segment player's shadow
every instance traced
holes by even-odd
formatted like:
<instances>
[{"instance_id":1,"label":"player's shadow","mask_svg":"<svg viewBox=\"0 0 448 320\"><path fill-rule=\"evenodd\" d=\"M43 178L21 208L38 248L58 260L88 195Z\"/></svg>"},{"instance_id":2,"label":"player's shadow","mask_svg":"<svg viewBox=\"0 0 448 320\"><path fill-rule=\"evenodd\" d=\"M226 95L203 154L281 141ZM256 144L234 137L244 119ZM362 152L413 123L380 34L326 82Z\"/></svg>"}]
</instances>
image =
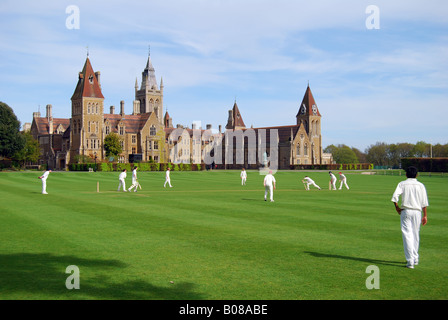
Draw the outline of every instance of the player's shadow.
<instances>
[{"instance_id":1,"label":"player's shadow","mask_svg":"<svg viewBox=\"0 0 448 320\"><path fill-rule=\"evenodd\" d=\"M406 264L402 261L390 261L377 259L365 258L348 256L332 254L319 253L317 252L306 251L303 253L305 253L318 258L326 258L337 259L350 260L364 262L371 264L377 264L388 265L393 266L402 267Z\"/></svg>"},{"instance_id":2,"label":"player's shadow","mask_svg":"<svg viewBox=\"0 0 448 320\"><path fill-rule=\"evenodd\" d=\"M114 280L122 276L127 265L117 260L87 259L71 255L60 256L47 253L19 253L15 254L0 254L0 299L28 300L33 299L43 300L48 299L67 299L71 300L82 299L119 300L200 300L205 298L196 292L192 283L169 283L165 286L156 286L144 280L136 279L121 281ZM66 286L66 281L73 273L66 273L66 268L71 265L76 265L79 269L80 288L68 290Z\"/></svg>"}]
</instances>

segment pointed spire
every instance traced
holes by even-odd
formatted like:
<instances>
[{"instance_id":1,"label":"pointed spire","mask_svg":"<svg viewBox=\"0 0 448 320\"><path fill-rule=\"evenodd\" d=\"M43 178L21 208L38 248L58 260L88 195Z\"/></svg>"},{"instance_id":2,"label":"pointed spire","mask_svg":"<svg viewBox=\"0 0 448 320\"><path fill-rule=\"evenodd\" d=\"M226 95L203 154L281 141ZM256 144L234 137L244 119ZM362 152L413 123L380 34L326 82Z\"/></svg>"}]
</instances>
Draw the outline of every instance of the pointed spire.
<instances>
[{"instance_id":1,"label":"pointed spire","mask_svg":"<svg viewBox=\"0 0 448 320\"><path fill-rule=\"evenodd\" d=\"M89 58L87 56L83 70L79 73L79 77L77 85L74 93L71 99L78 99L82 97L87 97L104 98L98 80L97 75L94 71L90 62Z\"/></svg>"},{"instance_id":2,"label":"pointed spire","mask_svg":"<svg viewBox=\"0 0 448 320\"><path fill-rule=\"evenodd\" d=\"M228 124L226 125L226 129L245 129L246 127L236 102L236 99L235 101L232 110L229 110L229 115Z\"/></svg>"},{"instance_id":3,"label":"pointed spire","mask_svg":"<svg viewBox=\"0 0 448 320\"><path fill-rule=\"evenodd\" d=\"M307 88L298 112L296 116L297 117L306 115L307 116L313 115L320 116L321 116L318 109L312 93L308 83Z\"/></svg>"}]
</instances>

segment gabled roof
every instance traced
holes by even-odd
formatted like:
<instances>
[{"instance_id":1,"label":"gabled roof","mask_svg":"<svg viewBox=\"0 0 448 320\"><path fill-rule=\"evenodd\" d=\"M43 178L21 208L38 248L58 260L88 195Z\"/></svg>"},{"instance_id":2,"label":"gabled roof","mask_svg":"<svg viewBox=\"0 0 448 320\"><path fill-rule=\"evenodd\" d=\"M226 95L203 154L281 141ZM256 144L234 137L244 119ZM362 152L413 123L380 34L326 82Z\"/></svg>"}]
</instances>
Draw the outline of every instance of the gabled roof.
<instances>
[{"instance_id":1,"label":"gabled roof","mask_svg":"<svg viewBox=\"0 0 448 320\"><path fill-rule=\"evenodd\" d=\"M82 72L79 73L79 77L77 85L73 95L71 99L73 100L82 98L83 97L104 98L97 78L90 62L89 58L87 57L85 64L83 68Z\"/></svg>"},{"instance_id":2,"label":"gabled roof","mask_svg":"<svg viewBox=\"0 0 448 320\"><path fill-rule=\"evenodd\" d=\"M124 124L126 129L126 133L133 133L137 134L141 131L152 113L143 113L145 114L131 115L127 115L123 118L120 114L104 114L104 121L108 120L111 125L111 132L118 132L118 125L121 120Z\"/></svg>"},{"instance_id":3,"label":"gabled roof","mask_svg":"<svg viewBox=\"0 0 448 320\"><path fill-rule=\"evenodd\" d=\"M36 117L32 119L35 123L38 134L39 135L45 135L49 134L49 125L48 118L44 117ZM53 132L56 132L57 126L62 125L65 129L66 130L69 128L70 124L70 119L60 118L53 118Z\"/></svg>"},{"instance_id":4,"label":"gabled roof","mask_svg":"<svg viewBox=\"0 0 448 320\"><path fill-rule=\"evenodd\" d=\"M313 115L313 110L312 112L313 105L316 106L317 114L315 115L320 116L321 116L318 109L309 85L308 86L304 96L298 112L296 116L296 117L302 115Z\"/></svg>"}]
</instances>

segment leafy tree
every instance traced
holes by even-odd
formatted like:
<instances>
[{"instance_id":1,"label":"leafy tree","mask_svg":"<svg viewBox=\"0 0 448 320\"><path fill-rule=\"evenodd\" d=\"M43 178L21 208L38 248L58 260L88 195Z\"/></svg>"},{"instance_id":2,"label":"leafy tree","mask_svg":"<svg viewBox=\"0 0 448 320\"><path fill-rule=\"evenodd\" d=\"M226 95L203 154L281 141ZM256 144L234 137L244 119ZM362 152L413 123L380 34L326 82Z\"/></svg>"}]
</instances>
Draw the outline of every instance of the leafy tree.
<instances>
[{"instance_id":1,"label":"leafy tree","mask_svg":"<svg viewBox=\"0 0 448 320\"><path fill-rule=\"evenodd\" d=\"M23 148L25 144L25 139L20 133L20 122L17 118L12 109L6 104L0 101L0 156L2 156L10 158L17 152Z\"/></svg>"},{"instance_id":2,"label":"leafy tree","mask_svg":"<svg viewBox=\"0 0 448 320\"><path fill-rule=\"evenodd\" d=\"M417 157L429 157L430 155L430 145L427 143L423 141L418 141L415 145L413 149L414 156Z\"/></svg>"},{"instance_id":3,"label":"leafy tree","mask_svg":"<svg viewBox=\"0 0 448 320\"><path fill-rule=\"evenodd\" d=\"M390 165L390 162L388 156L388 146L386 143L382 142L377 142L375 145L371 145L366 151L367 156L366 154L367 161L376 165L385 166Z\"/></svg>"},{"instance_id":4,"label":"leafy tree","mask_svg":"<svg viewBox=\"0 0 448 320\"><path fill-rule=\"evenodd\" d=\"M104 148L106 153L106 157L113 156L118 156L123 151L120 142L120 137L115 133L111 132L105 137L104 142Z\"/></svg>"},{"instance_id":5,"label":"leafy tree","mask_svg":"<svg viewBox=\"0 0 448 320\"><path fill-rule=\"evenodd\" d=\"M22 167L27 163L32 162L30 163L35 163L39 160L40 154L40 146L38 140L34 139L31 133L28 131L21 134L25 142L25 146L14 154L13 158L20 163Z\"/></svg>"},{"instance_id":6,"label":"leafy tree","mask_svg":"<svg viewBox=\"0 0 448 320\"><path fill-rule=\"evenodd\" d=\"M359 163L359 161L357 157L355 152L349 147L345 145L337 145L339 146L330 145L325 148L324 152L328 153L332 153L333 158L336 163L344 164L350 164Z\"/></svg>"},{"instance_id":7,"label":"leafy tree","mask_svg":"<svg viewBox=\"0 0 448 320\"><path fill-rule=\"evenodd\" d=\"M437 145L432 146L432 156L435 157L448 157L448 144L442 145L438 143L439 144L435 144Z\"/></svg>"},{"instance_id":8,"label":"leafy tree","mask_svg":"<svg viewBox=\"0 0 448 320\"><path fill-rule=\"evenodd\" d=\"M359 149L352 147L352 149L356 156L360 164L361 163L365 163L367 162L366 158L366 154L359 150Z\"/></svg>"}]
</instances>

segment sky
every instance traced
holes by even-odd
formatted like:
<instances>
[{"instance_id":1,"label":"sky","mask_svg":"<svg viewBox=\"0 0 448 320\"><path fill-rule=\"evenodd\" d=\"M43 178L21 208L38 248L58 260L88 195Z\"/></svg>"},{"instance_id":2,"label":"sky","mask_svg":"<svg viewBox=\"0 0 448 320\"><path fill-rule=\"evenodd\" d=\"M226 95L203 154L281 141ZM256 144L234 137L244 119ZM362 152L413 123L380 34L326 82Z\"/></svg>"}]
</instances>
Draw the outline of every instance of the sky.
<instances>
[{"instance_id":1,"label":"sky","mask_svg":"<svg viewBox=\"0 0 448 320\"><path fill-rule=\"evenodd\" d=\"M120 101L125 101L125 113L132 114L135 80L140 84L149 52L159 85L162 78L164 86L164 107L173 119L173 123L191 127L191 123L211 124L213 128L225 127L230 109L236 101L246 126L259 127L293 125L308 83L322 116L322 146L344 144L362 151L378 142L392 143L424 141L433 144L448 144L448 0L381 1L377 0L317 0L313 1L285 0L220 0L106 1L62 0L54 1L22 0L1 0L0 8L0 100L11 107L22 124L32 121L32 113L38 111L45 116L45 105L52 104L54 118L71 118L71 98L88 53L94 71L100 71L105 111L112 105L119 109Z\"/></svg>"}]
</instances>

